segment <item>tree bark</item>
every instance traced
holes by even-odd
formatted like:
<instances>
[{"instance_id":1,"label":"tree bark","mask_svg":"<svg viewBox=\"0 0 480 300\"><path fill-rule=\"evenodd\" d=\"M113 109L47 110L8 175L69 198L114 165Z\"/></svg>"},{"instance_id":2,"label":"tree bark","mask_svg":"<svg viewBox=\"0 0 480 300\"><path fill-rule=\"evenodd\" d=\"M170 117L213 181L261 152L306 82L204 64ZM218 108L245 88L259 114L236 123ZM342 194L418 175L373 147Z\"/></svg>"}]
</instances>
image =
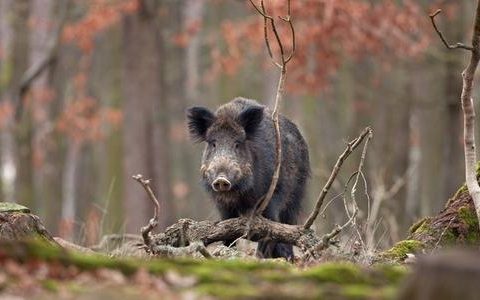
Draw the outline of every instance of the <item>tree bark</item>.
<instances>
[{"instance_id":1,"label":"tree bark","mask_svg":"<svg viewBox=\"0 0 480 300\"><path fill-rule=\"evenodd\" d=\"M165 215L173 213L166 206L167 200L164 196L164 190L169 186L160 182L169 176L168 170L158 166L155 162L159 160L166 164L168 159L162 154L160 158L158 153L165 153L168 146L167 133L162 130L161 113L166 109L161 106L162 96L162 59L159 47L162 43L156 18L156 11L147 6L147 1L142 1L142 5L137 13L125 17L123 27L123 42L124 54L123 77L123 109L124 113L123 134L123 170L124 202L126 231L137 233L150 216L151 207L148 199L140 188L133 182L131 175L141 173L153 179L153 183L162 205L162 211Z\"/></svg>"},{"instance_id":2,"label":"tree bark","mask_svg":"<svg viewBox=\"0 0 480 300\"><path fill-rule=\"evenodd\" d=\"M32 84L33 98L31 102L33 114L32 143L32 148L36 152L38 161L34 161L31 167L33 184L33 204L32 208L37 212L43 212L45 209L45 198L49 195L45 191L49 188L46 181L48 164L46 160L48 149L47 142L48 134L52 131L53 127L50 120L50 107L49 102L34 96L45 91L50 89L48 74L43 71ZM48 26L42 25L32 27L30 54L30 61L32 65L36 64L44 58L48 49L46 43L50 33ZM39 22L39 24L45 24L52 19L54 4L52 0L31 0L32 4L31 15L34 21Z\"/></svg>"},{"instance_id":3,"label":"tree bark","mask_svg":"<svg viewBox=\"0 0 480 300\"><path fill-rule=\"evenodd\" d=\"M80 142L69 140L64 166L64 169L62 179L62 201L61 220L62 228L60 228L62 237L69 240L73 239L74 230L73 226L77 216L77 198L76 187L78 183L77 180L78 169L80 160L80 154L81 146Z\"/></svg>"},{"instance_id":4,"label":"tree bark","mask_svg":"<svg viewBox=\"0 0 480 300\"><path fill-rule=\"evenodd\" d=\"M476 157L475 134L475 113L472 95L474 75L480 59L480 1L478 1L475 16L475 22L472 40L472 50L469 64L462 74L463 84L461 99L462 106L464 117L464 141L465 161L466 183L474 203L477 216L480 218L480 187L476 179L476 167L477 161Z\"/></svg>"},{"instance_id":5,"label":"tree bark","mask_svg":"<svg viewBox=\"0 0 480 300\"><path fill-rule=\"evenodd\" d=\"M14 183L14 191L9 197L14 201L30 205L32 201L32 178L30 170L31 162L31 130L29 122L26 122L20 126L14 126L13 119L8 119L4 135L5 146L4 161L11 170L12 178L11 178ZM14 99L14 95L18 89L21 77L28 66L30 42L28 21L30 14L30 0L21 0L12 2L13 16L11 26L12 26L11 63L15 67L12 72L10 81L8 84L9 87L8 94L10 101Z\"/></svg>"}]
</instances>

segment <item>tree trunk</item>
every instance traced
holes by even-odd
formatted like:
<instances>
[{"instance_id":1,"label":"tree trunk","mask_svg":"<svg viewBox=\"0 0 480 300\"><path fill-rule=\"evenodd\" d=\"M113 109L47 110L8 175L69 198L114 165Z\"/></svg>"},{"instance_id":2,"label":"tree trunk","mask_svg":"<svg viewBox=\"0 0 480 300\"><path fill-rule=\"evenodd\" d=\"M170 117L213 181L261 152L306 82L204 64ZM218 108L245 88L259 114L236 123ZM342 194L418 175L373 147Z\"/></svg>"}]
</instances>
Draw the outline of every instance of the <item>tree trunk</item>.
<instances>
[{"instance_id":1,"label":"tree trunk","mask_svg":"<svg viewBox=\"0 0 480 300\"><path fill-rule=\"evenodd\" d=\"M69 240L73 240L74 228L73 229L77 214L76 187L78 183L77 180L77 175L80 157L81 143L70 140L68 144L67 153L66 153L62 183L62 200L61 223L60 233L61 237Z\"/></svg>"},{"instance_id":2,"label":"tree trunk","mask_svg":"<svg viewBox=\"0 0 480 300\"><path fill-rule=\"evenodd\" d=\"M133 182L131 176L140 173L148 178L152 178L155 190L162 205L162 214L171 214L166 204L168 199L164 197L164 189L169 187L161 181L169 176L168 170L158 166L155 161L165 159L161 162L166 164L168 159L163 154L159 157L158 153L164 153L168 145L168 134L162 131L161 113L165 108L161 106L162 98L161 54L159 47L162 43L155 10L147 6L152 2L141 1L141 6L138 12L125 17L123 27L123 46L124 50L123 83L124 100L123 147L124 158L123 163L124 206L125 212L126 232L139 232L140 228L146 224L151 217L152 205L143 190Z\"/></svg>"},{"instance_id":3,"label":"tree trunk","mask_svg":"<svg viewBox=\"0 0 480 300\"><path fill-rule=\"evenodd\" d=\"M34 206L31 207L42 216L45 209L45 198L49 196L45 191L49 189L46 179L47 177L48 162L46 160L48 149L47 139L53 128L51 121L49 112L51 99L44 99L42 95L48 94L50 87L47 72L43 72L32 84L31 90L33 94L31 103L32 107L32 121L34 125L32 129L32 154L34 158L32 162L31 168L33 184L33 200ZM44 25L32 26L30 54L30 59L31 65L36 64L47 55L48 47L46 44L51 33L49 27ZM31 15L34 21L40 24L45 24L54 18L51 17L53 10L54 2L50 0L31 0L32 4Z\"/></svg>"},{"instance_id":4,"label":"tree trunk","mask_svg":"<svg viewBox=\"0 0 480 300\"><path fill-rule=\"evenodd\" d=\"M4 151L4 167L10 169L11 178L15 183L14 192L8 196L16 202L31 204L32 198L32 177L30 173L31 152L30 125L28 121L15 128L13 123L13 119L8 120L4 138L5 146ZM28 21L30 14L30 1L26 0L21 0L12 2L13 19L11 24L12 28L12 39L10 57L10 62L15 67L11 75L11 79L8 84L10 101L12 101L18 89L21 77L28 66L29 60L29 30Z\"/></svg>"},{"instance_id":5,"label":"tree trunk","mask_svg":"<svg viewBox=\"0 0 480 300\"><path fill-rule=\"evenodd\" d=\"M175 109L173 110L178 116L173 124L177 124L182 130L184 134L181 142L177 143L179 148L178 153L182 157L175 157L176 161L180 164L177 168L180 169L180 175L173 184L175 189L173 195L176 201L182 204L176 206L182 216L190 215L199 217L208 215L208 210L202 201L196 199L199 189L198 180L197 165L200 163L194 159L197 156L191 142L183 128L185 123L184 112L187 107L199 102L202 97L200 90L201 79L200 68L200 57L201 37L197 31L190 36L188 44L184 47L174 47L173 51L182 53L178 57L178 62L182 67L179 76L174 80L181 84L177 90L179 100ZM185 0L181 7L182 22L179 30L184 33L192 31L191 27L202 26L205 7L205 0ZM187 192L182 194L181 186L186 184ZM179 132L179 127L174 131ZM187 209L180 209L183 207Z\"/></svg>"}]
</instances>

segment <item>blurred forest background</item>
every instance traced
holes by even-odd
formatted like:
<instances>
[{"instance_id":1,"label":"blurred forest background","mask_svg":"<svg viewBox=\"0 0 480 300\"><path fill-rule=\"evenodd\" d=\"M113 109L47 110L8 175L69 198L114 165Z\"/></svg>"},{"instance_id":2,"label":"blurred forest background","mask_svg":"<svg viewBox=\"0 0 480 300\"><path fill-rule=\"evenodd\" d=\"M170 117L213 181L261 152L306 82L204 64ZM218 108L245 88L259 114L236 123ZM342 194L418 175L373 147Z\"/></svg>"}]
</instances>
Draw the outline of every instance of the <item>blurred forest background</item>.
<instances>
[{"instance_id":1,"label":"blurred forest background","mask_svg":"<svg viewBox=\"0 0 480 300\"><path fill-rule=\"evenodd\" d=\"M192 143L186 135L184 109L192 105L204 105L213 108L237 96L257 99L268 106L272 104L279 75L265 52L262 19L245 0L0 0L0 200L22 203L38 214L52 233L86 244L96 243L102 234L117 232L138 232L151 216L152 206L143 190L130 176L139 173L152 180L162 206L162 228L179 218L217 219L215 210L200 186L199 165L203 146ZM304 209L306 216L330 173L332 166L348 141L370 124L374 131L365 167L369 199L361 192L358 197L365 218L368 208L375 221L370 226L381 246L401 238L413 220L439 211L464 180L460 101L461 71L466 61L462 51L447 51L435 35L427 15L438 7L445 11L438 20L450 42L467 41L473 19L473 1L389 0L292 0L292 11L298 47L288 70L286 95L281 111L298 124L309 145L313 172ZM345 214L340 198L326 210L324 219L317 220L317 228L327 231L334 223L343 223ZM358 163L359 152L344 167L329 196L342 193L346 181ZM271 14L284 14L284 1L265 1ZM281 27L281 34L290 39L288 28Z\"/></svg>"}]
</instances>

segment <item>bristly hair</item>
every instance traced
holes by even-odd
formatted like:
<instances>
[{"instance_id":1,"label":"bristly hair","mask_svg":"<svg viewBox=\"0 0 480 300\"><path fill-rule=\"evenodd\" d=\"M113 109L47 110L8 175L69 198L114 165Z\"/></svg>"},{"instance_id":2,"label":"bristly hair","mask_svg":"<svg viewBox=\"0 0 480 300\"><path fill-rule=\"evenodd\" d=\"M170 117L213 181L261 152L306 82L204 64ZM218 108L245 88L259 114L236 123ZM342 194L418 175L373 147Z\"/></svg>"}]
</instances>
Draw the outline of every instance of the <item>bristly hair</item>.
<instances>
[{"instance_id":1,"label":"bristly hair","mask_svg":"<svg viewBox=\"0 0 480 300\"><path fill-rule=\"evenodd\" d=\"M206 108L202 107L192 107L187 109L186 113L188 122L188 129L191 139L196 142L201 142L205 141L205 136L208 129L213 123L215 119L215 115L211 111Z\"/></svg>"},{"instance_id":2,"label":"bristly hair","mask_svg":"<svg viewBox=\"0 0 480 300\"><path fill-rule=\"evenodd\" d=\"M244 109L238 116L238 121L240 125L244 128L246 135L247 139L251 139L255 136L255 132L262 120L264 116L264 106L251 106Z\"/></svg>"}]
</instances>

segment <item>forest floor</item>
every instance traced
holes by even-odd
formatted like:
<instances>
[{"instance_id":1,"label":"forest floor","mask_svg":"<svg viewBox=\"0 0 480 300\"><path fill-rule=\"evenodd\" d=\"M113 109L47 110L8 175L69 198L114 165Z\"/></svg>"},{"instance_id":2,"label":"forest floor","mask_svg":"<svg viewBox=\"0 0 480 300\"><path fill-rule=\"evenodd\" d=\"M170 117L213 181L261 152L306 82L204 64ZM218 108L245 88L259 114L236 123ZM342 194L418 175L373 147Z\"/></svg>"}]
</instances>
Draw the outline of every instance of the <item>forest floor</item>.
<instances>
[{"instance_id":1,"label":"forest floor","mask_svg":"<svg viewBox=\"0 0 480 300\"><path fill-rule=\"evenodd\" d=\"M191 259L183 258L172 259L116 258L98 254L89 254L67 250L37 242L4 241L0 243L0 299L231 299L235 298L282 299L393 299L408 271L408 267L397 265L377 265L368 268L348 262L326 262L311 266L300 266L287 263L282 260L234 259L224 260Z\"/></svg>"},{"instance_id":2,"label":"forest floor","mask_svg":"<svg viewBox=\"0 0 480 300\"><path fill-rule=\"evenodd\" d=\"M288 263L282 259L256 259L252 247L233 249L219 244L208 250L215 259L204 259L199 253L197 258L153 258L138 248L138 237L120 245L109 244L104 248L94 251L48 237L37 216L30 214L28 208L0 204L0 212L0 247L0 299L214 299L395 299L407 292L425 291L425 286L432 286L431 293L438 292L446 299L454 299L446 293L452 291L460 295L468 290L476 291L476 277L470 274L480 275L480 262L476 253L468 258L462 253L422 265L417 262L413 272L405 262L409 254L423 254L438 252L441 248L454 245L477 246L480 235L471 200L465 188L461 187L438 215L423 219L412 226L408 239L399 242L389 250L376 254L375 262L362 263L362 259L346 255L338 255L341 251L323 253L321 259L313 263ZM473 280L470 289L464 288L469 279ZM37 239L23 239L33 234ZM417 299L408 296L400 299ZM430 299L441 299L436 296Z\"/></svg>"}]
</instances>

